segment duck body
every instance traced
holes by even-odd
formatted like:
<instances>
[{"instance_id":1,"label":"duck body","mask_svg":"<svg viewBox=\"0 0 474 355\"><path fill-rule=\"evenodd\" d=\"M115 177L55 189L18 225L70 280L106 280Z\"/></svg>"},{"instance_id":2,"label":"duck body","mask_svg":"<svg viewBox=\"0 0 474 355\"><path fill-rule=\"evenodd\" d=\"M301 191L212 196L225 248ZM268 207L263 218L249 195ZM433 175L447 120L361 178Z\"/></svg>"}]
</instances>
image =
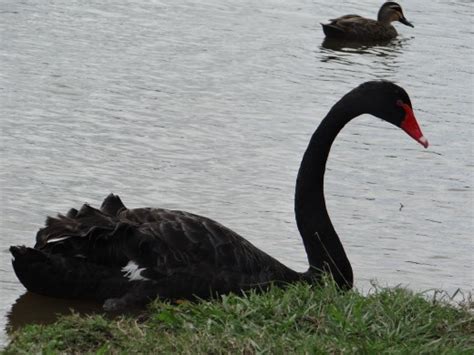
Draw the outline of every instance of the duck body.
<instances>
[{"instance_id":1,"label":"duck body","mask_svg":"<svg viewBox=\"0 0 474 355\"><path fill-rule=\"evenodd\" d=\"M309 267L306 272L295 272L253 245L238 234L209 218L182 211L154 208L127 209L117 195L109 195L98 210L86 204L80 210L72 209L65 215L47 219L45 227L37 231L35 247L11 246L13 268L20 282L30 291L49 296L82 299L94 299L102 301L105 310L121 310L133 305L144 304L155 298L178 299L206 298L232 292L237 293L252 289L263 290L271 284L282 285L298 281L318 283L323 273L330 274L341 289L350 289L353 284L352 267L327 212L324 194L324 176L326 163L332 144L340 130L353 118L365 113L369 113L399 127L424 146L429 146L415 119L409 97L403 89L393 83L382 81L375 81L362 84L345 95L333 106L314 133L304 154L297 177L295 192L295 212L296 222L308 257Z\"/></svg>"},{"instance_id":2,"label":"duck body","mask_svg":"<svg viewBox=\"0 0 474 355\"><path fill-rule=\"evenodd\" d=\"M333 19L327 24L322 24L323 31L327 38L341 39L355 41L386 41L395 38L398 34L395 28L391 23L395 21L398 21L408 26L413 27L411 23L406 20L400 5L394 2L387 2L382 5L379 11L377 20L370 19L357 15L346 15Z\"/></svg>"},{"instance_id":3,"label":"duck body","mask_svg":"<svg viewBox=\"0 0 474 355\"><path fill-rule=\"evenodd\" d=\"M326 37L331 38L358 41L386 41L395 38L398 34L394 26L389 23L383 23L375 20L369 19L356 15L346 15L329 21L332 21L328 24L321 24Z\"/></svg>"}]
</instances>

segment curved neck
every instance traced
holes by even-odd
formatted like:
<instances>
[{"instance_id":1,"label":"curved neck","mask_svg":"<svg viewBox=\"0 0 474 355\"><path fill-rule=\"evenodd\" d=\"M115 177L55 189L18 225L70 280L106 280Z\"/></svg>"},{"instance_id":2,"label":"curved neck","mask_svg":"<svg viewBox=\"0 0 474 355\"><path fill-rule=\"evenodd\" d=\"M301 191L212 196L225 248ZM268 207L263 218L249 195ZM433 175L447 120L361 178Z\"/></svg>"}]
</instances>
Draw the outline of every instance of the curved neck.
<instances>
[{"instance_id":1,"label":"curved neck","mask_svg":"<svg viewBox=\"0 0 474 355\"><path fill-rule=\"evenodd\" d=\"M328 155L333 142L340 130L353 118L363 113L362 109L357 109L357 98L350 93L336 103L321 123L313 135L305 153L297 177L295 196L295 212L297 225L306 250L310 267L306 275L311 276L319 274L323 271L330 272L338 285L344 288L352 287L353 280L352 269L339 238L332 224L327 211L324 195L324 176Z\"/></svg>"}]
</instances>

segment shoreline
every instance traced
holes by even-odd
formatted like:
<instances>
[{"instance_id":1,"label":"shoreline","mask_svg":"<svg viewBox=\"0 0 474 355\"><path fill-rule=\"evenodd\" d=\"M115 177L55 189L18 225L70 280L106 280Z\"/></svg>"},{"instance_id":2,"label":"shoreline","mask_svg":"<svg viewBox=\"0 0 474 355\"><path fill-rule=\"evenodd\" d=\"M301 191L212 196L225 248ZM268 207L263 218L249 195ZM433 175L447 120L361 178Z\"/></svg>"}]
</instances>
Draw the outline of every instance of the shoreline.
<instances>
[{"instance_id":1,"label":"shoreline","mask_svg":"<svg viewBox=\"0 0 474 355\"><path fill-rule=\"evenodd\" d=\"M438 290L431 297L402 288L384 288L376 286L365 296L356 290L340 293L332 281L325 281L324 287L317 287L302 283L290 285L284 289L273 287L267 292L258 294L253 292L243 295L228 295L212 301L183 302L173 304L156 300L137 315L123 315L113 318L99 314L89 315L74 314L60 317L56 322L48 325L29 325L15 331L10 338L10 343L2 350L3 354L32 353L172 353L307 353L378 353L382 352L435 353L474 353L474 302L471 295L465 295L464 302L453 306L452 296Z\"/></svg>"}]
</instances>

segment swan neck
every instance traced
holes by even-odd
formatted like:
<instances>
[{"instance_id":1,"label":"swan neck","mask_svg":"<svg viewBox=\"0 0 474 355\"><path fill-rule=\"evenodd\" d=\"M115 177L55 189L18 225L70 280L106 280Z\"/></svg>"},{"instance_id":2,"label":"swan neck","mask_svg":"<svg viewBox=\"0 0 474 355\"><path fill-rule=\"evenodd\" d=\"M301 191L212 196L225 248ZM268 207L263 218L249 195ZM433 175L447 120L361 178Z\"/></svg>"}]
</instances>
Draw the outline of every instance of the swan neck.
<instances>
[{"instance_id":1,"label":"swan neck","mask_svg":"<svg viewBox=\"0 0 474 355\"><path fill-rule=\"evenodd\" d=\"M353 279L351 266L338 236L333 226L327 211L324 194L324 175L327 161L331 147L338 133L349 121L364 112L357 109L357 102L353 102L350 95L346 95L334 106L322 121L312 137L304 155L298 174L295 195L295 212L297 225L306 250L310 267L307 274L311 275L323 271L330 272L338 285L345 288L352 287Z\"/></svg>"}]
</instances>

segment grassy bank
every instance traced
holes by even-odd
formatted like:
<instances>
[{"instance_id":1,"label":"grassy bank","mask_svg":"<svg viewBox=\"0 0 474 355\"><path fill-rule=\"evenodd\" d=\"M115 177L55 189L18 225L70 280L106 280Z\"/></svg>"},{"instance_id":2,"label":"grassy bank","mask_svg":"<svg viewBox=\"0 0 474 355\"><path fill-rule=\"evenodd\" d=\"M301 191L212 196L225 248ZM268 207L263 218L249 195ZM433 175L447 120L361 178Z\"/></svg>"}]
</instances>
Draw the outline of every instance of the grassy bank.
<instances>
[{"instance_id":1,"label":"grassy bank","mask_svg":"<svg viewBox=\"0 0 474 355\"><path fill-rule=\"evenodd\" d=\"M433 353L474 354L474 319L468 308L473 305L456 308L447 305L443 300L429 299L402 289L379 289L364 297L355 291L340 294L331 283L322 289L302 284L289 286L286 290L274 288L269 293L240 296L226 296L221 301L173 304L155 302L141 317L122 316L111 321L100 315L90 316L75 315L66 317L49 326L31 325L14 334L11 344L4 350L5 354L60 353L94 353L98 354L119 353L243 353L247 354L262 353L312 353L316 354L335 353L402 353L406 354Z\"/></svg>"}]
</instances>

